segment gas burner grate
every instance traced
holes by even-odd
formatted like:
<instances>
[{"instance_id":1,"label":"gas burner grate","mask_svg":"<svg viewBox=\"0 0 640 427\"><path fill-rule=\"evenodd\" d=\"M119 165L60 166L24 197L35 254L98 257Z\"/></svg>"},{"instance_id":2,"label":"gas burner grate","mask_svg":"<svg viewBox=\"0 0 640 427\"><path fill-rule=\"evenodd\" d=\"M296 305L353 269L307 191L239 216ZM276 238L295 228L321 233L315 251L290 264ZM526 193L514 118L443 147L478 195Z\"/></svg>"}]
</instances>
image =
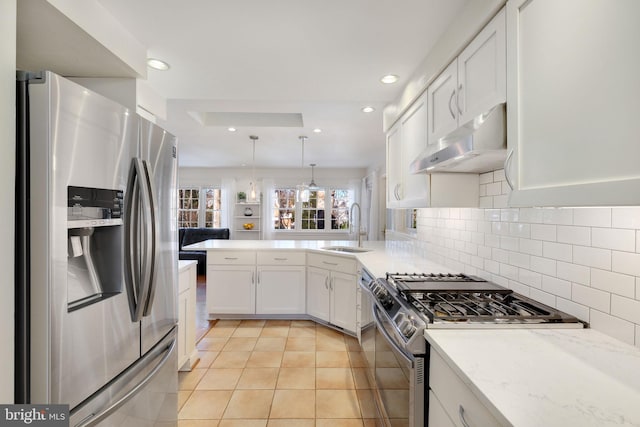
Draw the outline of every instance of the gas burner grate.
<instances>
[{"instance_id":1,"label":"gas burner grate","mask_svg":"<svg viewBox=\"0 0 640 427\"><path fill-rule=\"evenodd\" d=\"M551 312L544 306L521 296L515 296L511 290L484 292L450 291L446 292L430 292L406 290L401 292L411 305L429 318L430 322L493 322L497 323L506 322L550 322L562 320L558 313Z\"/></svg>"},{"instance_id":2,"label":"gas burner grate","mask_svg":"<svg viewBox=\"0 0 640 427\"><path fill-rule=\"evenodd\" d=\"M485 280L476 277L458 273L455 274L447 273L387 273L387 279L397 282L484 282Z\"/></svg>"}]
</instances>

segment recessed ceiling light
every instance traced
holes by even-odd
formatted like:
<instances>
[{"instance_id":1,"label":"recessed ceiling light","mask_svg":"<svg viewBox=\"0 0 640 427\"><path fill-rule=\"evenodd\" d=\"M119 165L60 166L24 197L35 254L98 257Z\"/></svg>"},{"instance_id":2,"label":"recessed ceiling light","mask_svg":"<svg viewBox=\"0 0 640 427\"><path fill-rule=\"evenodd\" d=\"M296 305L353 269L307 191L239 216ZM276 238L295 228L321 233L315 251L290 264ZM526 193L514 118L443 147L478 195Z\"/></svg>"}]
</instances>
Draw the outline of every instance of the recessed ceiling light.
<instances>
[{"instance_id":1,"label":"recessed ceiling light","mask_svg":"<svg viewBox=\"0 0 640 427\"><path fill-rule=\"evenodd\" d=\"M366 106L362 108L361 111L365 113L370 113L376 110L374 108L370 106Z\"/></svg>"},{"instance_id":2,"label":"recessed ceiling light","mask_svg":"<svg viewBox=\"0 0 640 427\"><path fill-rule=\"evenodd\" d=\"M313 132L316 133L321 133L322 131L322 129L318 128L313 129Z\"/></svg>"},{"instance_id":3,"label":"recessed ceiling light","mask_svg":"<svg viewBox=\"0 0 640 427\"><path fill-rule=\"evenodd\" d=\"M230 132L235 132L238 130L234 127L229 127L228 130Z\"/></svg>"},{"instance_id":4,"label":"recessed ceiling light","mask_svg":"<svg viewBox=\"0 0 640 427\"><path fill-rule=\"evenodd\" d=\"M386 84L390 84L394 83L398 81L398 77L399 76L390 74L383 76L380 80L381 82Z\"/></svg>"},{"instance_id":5,"label":"recessed ceiling light","mask_svg":"<svg viewBox=\"0 0 640 427\"><path fill-rule=\"evenodd\" d=\"M162 71L167 71L170 67L168 63L164 61L158 59L152 58L148 58L147 61L147 65L151 68Z\"/></svg>"}]
</instances>

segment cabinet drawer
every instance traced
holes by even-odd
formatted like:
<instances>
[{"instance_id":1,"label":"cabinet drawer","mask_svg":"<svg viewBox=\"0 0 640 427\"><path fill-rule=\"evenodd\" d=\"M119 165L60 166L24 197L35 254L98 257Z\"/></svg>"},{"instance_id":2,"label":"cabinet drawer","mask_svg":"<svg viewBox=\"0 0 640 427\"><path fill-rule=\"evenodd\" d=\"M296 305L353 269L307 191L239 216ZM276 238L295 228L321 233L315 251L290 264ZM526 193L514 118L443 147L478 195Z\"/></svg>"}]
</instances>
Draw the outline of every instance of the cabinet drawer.
<instances>
[{"instance_id":1,"label":"cabinet drawer","mask_svg":"<svg viewBox=\"0 0 640 427\"><path fill-rule=\"evenodd\" d=\"M294 265L305 266L305 253L302 251L279 251L276 250L272 251L261 251L257 252L257 265Z\"/></svg>"},{"instance_id":2,"label":"cabinet drawer","mask_svg":"<svg viewBox=\"0 0 640 427\"><path fill-rule=\"evenodd\" d=\"M256 258L256 251L246 251L224 251L220 252L216 251L208 251L207 256L207 264L230 265L251 265L255 264Z\"/></svg>"},{"instance_id":3,"label":"cabinet drawer","mask_svg":"<svg viewBox=\"0 0 640 427\"><path fill-rule=\"evenodd\" d=\"M440 402L448 415L456 426L463 427L466 425L472 426L493 427L502 425L489 411L472 392L471 390L446 363L440 355L432 348L430 356L429 386ZM465 421L461 421L463 416Z\"/></svg>"},{"instance_id":4,"label":"cabinet drawer","mask_svg":"<svg viewBox=\"0 0 640 427\"><path fill-rule=\"evenodd\" d=\"M307 257L307 262L309 266L312 266L345 273L350 274L356 274L356 260L338 256L333 256L314 253L310 253Z\"/></svg>"}]
</instances>

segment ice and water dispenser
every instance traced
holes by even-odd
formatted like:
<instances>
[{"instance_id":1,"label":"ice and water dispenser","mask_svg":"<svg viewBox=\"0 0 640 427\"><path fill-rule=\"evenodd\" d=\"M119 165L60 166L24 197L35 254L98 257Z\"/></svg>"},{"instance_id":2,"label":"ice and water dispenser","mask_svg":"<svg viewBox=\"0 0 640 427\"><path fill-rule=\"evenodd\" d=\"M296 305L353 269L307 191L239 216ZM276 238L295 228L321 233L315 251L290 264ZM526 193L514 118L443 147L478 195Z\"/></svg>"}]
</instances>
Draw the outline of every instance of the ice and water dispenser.
<instances>
[{"instance_id":1,"label":"ice and water dispenser","mask_svg":"<svg viewBox=\"0 0 640 427\"><path fill-rule=\"evenodd\" d=\"M118 190L68 186L67 222L68 236L68 255L67 260L68 282L67 295L68 311L73 311L117 294L123 291L122 275L123 267L123 223L122 219L123 207L123 190Z\"/></svg>"}]
</instances>

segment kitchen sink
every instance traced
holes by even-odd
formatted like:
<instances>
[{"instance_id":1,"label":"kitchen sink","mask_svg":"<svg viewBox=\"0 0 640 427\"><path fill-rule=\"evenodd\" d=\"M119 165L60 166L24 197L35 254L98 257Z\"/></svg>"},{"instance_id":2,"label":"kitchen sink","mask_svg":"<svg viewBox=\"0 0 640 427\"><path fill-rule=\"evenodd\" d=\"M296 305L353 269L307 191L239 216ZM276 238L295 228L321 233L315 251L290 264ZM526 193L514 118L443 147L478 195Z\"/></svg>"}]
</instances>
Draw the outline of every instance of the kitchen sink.
<instances>
[{"instance_id":1,"label":"kitchen sink","mask_svg":"<svg viewBox=\"0 0 640 427\"><path fill-rule=\"evenodd\" d=\"M332 251L350 253L359 253L368 252L372 250L358 247L344 246L330 246L326 247L322 247L321 249Z\"/></svg>"}]
</instances>

